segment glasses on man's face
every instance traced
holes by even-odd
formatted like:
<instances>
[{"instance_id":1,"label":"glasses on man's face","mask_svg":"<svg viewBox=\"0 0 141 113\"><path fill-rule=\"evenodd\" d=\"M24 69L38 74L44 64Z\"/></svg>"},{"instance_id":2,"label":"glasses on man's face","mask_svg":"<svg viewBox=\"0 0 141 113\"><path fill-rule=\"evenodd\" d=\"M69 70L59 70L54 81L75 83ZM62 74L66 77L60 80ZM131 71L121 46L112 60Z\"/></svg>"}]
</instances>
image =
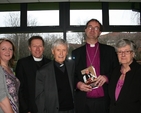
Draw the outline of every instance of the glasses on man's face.
<instances>
[{"instance_id":1,"label":"glasses on man's face","mask_svg":"<svg viewBox=\"0 0 141 113\"><path fill-rule=\"evenodd\" d=\"M97 26L93 27L90 25L86 27L90 30L92 30L97 31L101 29Z\"/></svg>"},{"instance_id":2,"label":"glasses on man's face","mask_svg":"<svg viewBox=\"0 0 141 113\"><path fill-rule=\"evenodd\" d=\"M128 50L126 51L118 51L117 54L120 55L125 54L123 55L128 55L133 52L132 50Z\"/></svg>"}]
</instances>

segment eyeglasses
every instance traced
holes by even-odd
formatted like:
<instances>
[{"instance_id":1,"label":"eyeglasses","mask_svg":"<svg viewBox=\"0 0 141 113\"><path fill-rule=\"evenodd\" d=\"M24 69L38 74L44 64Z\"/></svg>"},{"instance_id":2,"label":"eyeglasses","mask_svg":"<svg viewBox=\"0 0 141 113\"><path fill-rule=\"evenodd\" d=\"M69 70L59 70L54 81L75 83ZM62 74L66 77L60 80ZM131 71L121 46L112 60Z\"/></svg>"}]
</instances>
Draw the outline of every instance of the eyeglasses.
<instances>
[{"instance_id":1,"label":"eyeglasses","mask_svg":"<svg viewBox=\"0 0 141 113\"><path fill-rule=\"evenodd\" d=\"M118 55L122 55L123 54L128 55L132 52L134 52L132 50L129 50L125 51L118 51L117 53Z\"/></svg>"},{"instance_id":2,"label":"eyeglasses","mask_svg":"<svg viewBox=\"0 0 141 113\"><path fill-rule=\"evenodd\" d=\"M93 30L97 31L101 29L97 26L95 27L93 27L90 25L86 27L90 30Z\"/></svg>"}]
</instances>

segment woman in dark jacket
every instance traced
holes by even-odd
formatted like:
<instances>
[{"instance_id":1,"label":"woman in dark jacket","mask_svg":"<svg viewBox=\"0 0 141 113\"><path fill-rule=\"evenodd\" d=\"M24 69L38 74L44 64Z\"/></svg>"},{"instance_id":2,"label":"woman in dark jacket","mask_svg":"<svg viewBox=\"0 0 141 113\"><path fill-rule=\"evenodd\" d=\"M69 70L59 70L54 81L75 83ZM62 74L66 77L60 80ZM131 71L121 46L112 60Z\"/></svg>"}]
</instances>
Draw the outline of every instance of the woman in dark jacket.
<instances>
[{"instance_id":1,"label":"woman in dark jacket","mask_svg":"<svg viewBox=\"0 0 141 113\"><path fill-rule=\"evenodd\" d=\"M141 65L140 65L136 62L134 58L135 56L135 44L131 41L127 39L121 39L116 45L116 50L118 57L120 65L113 71L109 85L109 93L111 101L110 106L110 113L141 113Z\"/></svg>"}]
</instances>

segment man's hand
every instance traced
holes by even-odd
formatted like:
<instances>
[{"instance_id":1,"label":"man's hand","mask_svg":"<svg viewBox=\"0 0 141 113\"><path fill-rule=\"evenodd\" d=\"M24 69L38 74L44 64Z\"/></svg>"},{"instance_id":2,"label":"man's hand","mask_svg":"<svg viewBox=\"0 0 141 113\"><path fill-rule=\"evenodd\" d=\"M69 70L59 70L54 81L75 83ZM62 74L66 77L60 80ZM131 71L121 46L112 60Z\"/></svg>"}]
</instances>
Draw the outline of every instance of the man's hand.
<instances>
[{"instance_id":1,"label":"man's hand","mask_svg":"<svg viewBox=\"0 0 141 113\"><path fill-rule=\"evenodd\" d=\"M93 83L98 87L102 86L105 82L108 82L108 80L106 76L104 75L100 75L94 80L97 82Z\"/></svg>"},{"instance_id":2,"label":"man's hand","mask_svg":"<svg viewBox=\"0 0 141 113\"><path fill-rule=\"evenodd\" d=\"M87 92L92 91L92 87L90 85L86 85L86 84L82 82L78 82L77 84L77 88L82 91Z\"/></svg>"}]
</instances>

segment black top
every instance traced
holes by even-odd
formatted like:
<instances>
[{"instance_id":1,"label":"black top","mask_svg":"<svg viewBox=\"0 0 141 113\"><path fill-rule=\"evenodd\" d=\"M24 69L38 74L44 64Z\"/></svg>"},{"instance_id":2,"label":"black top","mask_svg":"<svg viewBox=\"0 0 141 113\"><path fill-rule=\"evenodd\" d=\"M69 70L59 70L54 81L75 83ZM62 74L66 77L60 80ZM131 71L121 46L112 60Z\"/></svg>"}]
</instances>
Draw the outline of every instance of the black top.
<instances>
[{"instance_id":1,"label":"black top","mask_svg":"<svg viewBox=\"0 0 141 113\"><path fill-rule=\"evenodd\" d=\"M65 71L65 67L64 63L61 64L55 61L54 62L56 67L62 71L63 73Z\"/></svg>"},{"instance_id":2,"label":"black top","mask_svg":"<svg viewBox=\"0 0 141 113\"><path fill-rule=\"evenodd\" d=\"M73 99L72 95L69 81L68 76L68 75L65 65L60 67L59 64L57 67L56 64L57 64L56 61L54 66L55 70L55 74L57 85L58 90L59 106L59 111L65 111L73 109L74 105L73 107ZM64 70L64 72L63 72L61 68L65 69Z\"/></svg>"},{"instance_id":3,"label":"black top","mask_svg":"<svg viewBox=\"0 0 141 113\"><path fill-rule=\"evenodd\" d=\"M141 113L141 65L139 65L135 60L129 65L131 70L126 73L126 77L125 78L124 83L121 90L117 100L115 100L115 91L117 83L121 75L120 69L121 71L121 65L117 66L113 71L109 85L109 93L111 102L110 103L110 112L108 113Z\"/></svg>"},{"instance_id":4,"label":"black top","mask_svg":"<svg viewBox=\"0 0 141 113\"><path fill-rule=\"evenodd\" d=\"M31 56L26 57L18 60L15 72L17 77L20 81L19 96L19 107L20 113L25 113L29 112L33 113L37 113L37 108L35 102L35 85L36 75L36 71L45 64L46 64L51 61L50 60L44 57L43 57L42 61L38 62L34 61L32 54Z\"/></svg>"}]
</instances>

